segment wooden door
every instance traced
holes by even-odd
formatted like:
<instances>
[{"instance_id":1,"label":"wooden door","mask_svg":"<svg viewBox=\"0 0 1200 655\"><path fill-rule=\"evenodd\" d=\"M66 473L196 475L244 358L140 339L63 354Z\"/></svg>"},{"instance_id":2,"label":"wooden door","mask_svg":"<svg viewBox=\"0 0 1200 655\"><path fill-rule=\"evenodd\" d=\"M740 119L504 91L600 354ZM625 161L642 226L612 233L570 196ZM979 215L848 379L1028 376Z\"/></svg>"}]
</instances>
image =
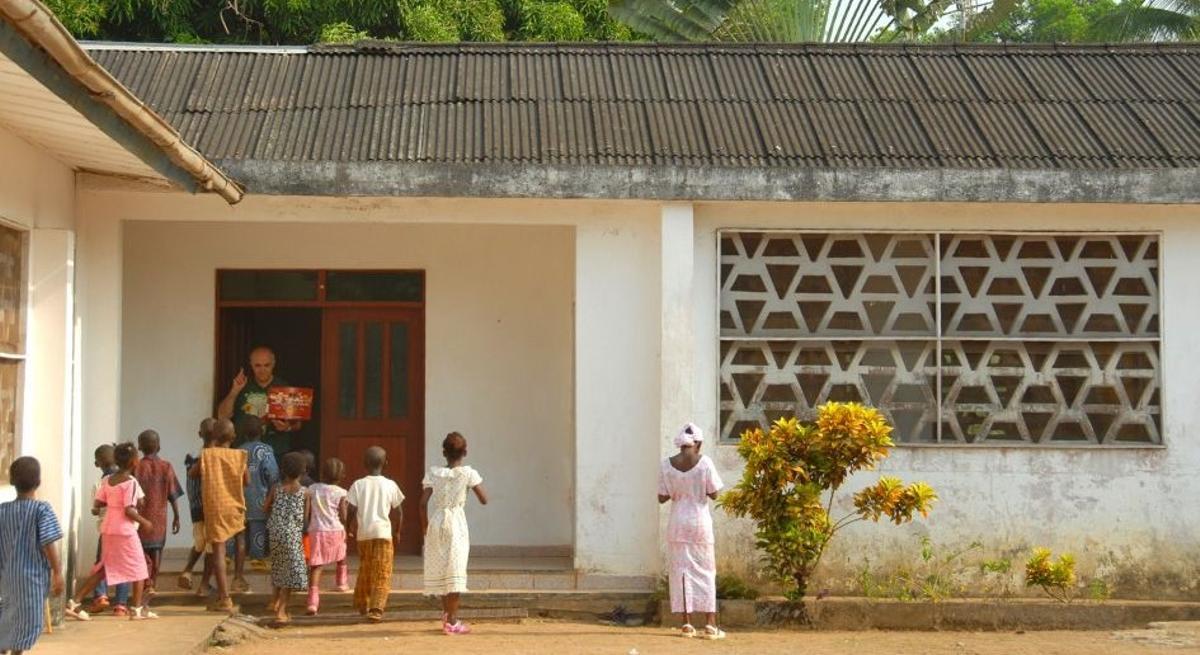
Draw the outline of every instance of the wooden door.
<instances>
[{"instance_id":1,"label":"wooden door","mask_svg":"<svg viewBox=\"0 0 1200 655\"><path fill-rule=\"evenodd\" d=\"M387 452L389 461L384 474L396 481L405 495L401 553L419 553L421 542L417 507L424 464L424 342L422 309L364 307L342 308L328 307L324 309L322 340L321 445L322 457L336 456L346 464L346 486L364 475L363 454L369 446L382 446Z\"/></svg>"}]
</instances>

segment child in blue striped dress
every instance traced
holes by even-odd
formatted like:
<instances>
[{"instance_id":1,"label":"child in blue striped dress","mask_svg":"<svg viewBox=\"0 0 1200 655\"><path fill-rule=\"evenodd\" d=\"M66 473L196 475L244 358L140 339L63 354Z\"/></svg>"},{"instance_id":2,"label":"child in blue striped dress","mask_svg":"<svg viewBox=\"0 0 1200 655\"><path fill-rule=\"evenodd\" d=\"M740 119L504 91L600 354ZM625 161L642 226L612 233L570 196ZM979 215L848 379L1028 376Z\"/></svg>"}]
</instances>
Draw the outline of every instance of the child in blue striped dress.
<instances>
[{"instance_id":1,"label":"child in blue striped dress","mask_svg":"<svg viewBox=\"0 0 1200 655\"><path fill-rule=\"evenodd\" d=\"M36 499L35 493L40 484L40 464L34 457L19 457L10 466L9 476L18 493L17 499L0 505L0 599L0 651L18 654L33 647L43 629L44 611L47 595L57 596L63 592L64 583L59 564L56 542L62 538L62 532L52 508L48 503Z\"/></svg>"}]
</instances>

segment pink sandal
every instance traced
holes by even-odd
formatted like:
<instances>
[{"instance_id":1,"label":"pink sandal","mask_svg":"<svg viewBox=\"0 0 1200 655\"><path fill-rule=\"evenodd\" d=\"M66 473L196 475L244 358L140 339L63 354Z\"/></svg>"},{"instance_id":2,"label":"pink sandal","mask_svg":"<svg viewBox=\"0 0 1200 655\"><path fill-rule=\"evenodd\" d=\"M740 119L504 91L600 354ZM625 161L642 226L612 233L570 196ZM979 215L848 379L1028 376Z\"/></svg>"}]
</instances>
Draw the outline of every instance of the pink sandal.
<instances>
[{"instance_id":1,"label":"pink sandal","mask_svg":"<svg viewBox=\"0 0 1200 655\"><path fill-rule=\"evenodd\" d=\"M443 632L448 635L460 635L467 634L471 631L469 625L458 619L454 624L443 623Z\"/></svg>"}]
</instances>

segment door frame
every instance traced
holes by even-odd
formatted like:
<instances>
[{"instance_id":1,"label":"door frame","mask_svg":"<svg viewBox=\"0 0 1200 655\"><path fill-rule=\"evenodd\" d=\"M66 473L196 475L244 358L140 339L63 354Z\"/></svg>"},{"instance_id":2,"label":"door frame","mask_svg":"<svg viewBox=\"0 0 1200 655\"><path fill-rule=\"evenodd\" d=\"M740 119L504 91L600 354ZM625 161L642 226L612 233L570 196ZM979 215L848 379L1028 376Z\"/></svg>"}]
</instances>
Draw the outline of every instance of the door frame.
<instances>
[{"instance_id":1,"label":"door frame","mask_svg":"<svg viewBox=\"0 0 1200 655\"><path fill-rule=\"evenodd\" d=\"M425 269L395 268L327 268L265 267L226 267L214 269L214 323L213 408L224 397L229 380L222 379L220 369L222 308L291 308L304 307L321 309L323 325L323 309L329 307L387 307L419 309L423 339L425 320L425 308L427 296L427 279ZM265 300L240 300L236 301L222 300L220 284L221 274L228 272L315 272L317 276L317 296L316 300L291 301ZM421 276L420 301L330 301L326 299L326 278L329 271L364 273L412 273ZM420 364L423 376L424 368L424 345ZM425 401L422 397L422 432L424 416Z\"/></svg>"},{"instance_id":2,"label":"door frame","mask_svg":"<svg viewBox=\"0 0 1200 655\"><path fill-rule=\"evenodd\" d=\"M324 328L327 309L409 309L415 316L420 355L413 360L409 380L418 380L419 394L413 426L417 455L402 475L420 480L424 466L426 429L426 322L427 278L425 270L401 268L325 268L261 267L237 268L219 268L214 271L214 321L213 408L226 393L228 380L222 380L220 367L222 351L221 334L222 310L229 308L315 308L320 310L321 338L320 386L316 397L321 400L326 383L325 340ZM292 301L266 300L221 300L220 274L233 271L282 271L315 272L317 276L317 297L313 300ZM331 301L326 298L326 276L329 271L363 273L412 273L420 276L420 301ZM416 518L415 504L420 498L409 498L406 502L407 509L405 523ZM320 429L320 443L323 451L327 439L324 430ZM322 408L321 415L326 416L326 408Z\"/></svg>"}]
</instances>

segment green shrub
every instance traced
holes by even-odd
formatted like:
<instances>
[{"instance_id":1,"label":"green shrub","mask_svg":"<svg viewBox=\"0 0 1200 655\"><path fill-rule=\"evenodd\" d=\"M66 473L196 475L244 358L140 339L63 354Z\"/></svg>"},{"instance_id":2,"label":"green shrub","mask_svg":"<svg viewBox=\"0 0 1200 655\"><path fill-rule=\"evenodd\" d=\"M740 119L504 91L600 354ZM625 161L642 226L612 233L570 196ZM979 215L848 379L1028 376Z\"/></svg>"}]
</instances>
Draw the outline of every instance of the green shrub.
<instances>
[{"instance_id":1,"label":"green shrub","mask_svg":"<svg viewBox=\"0 0 1200 655\"><path fill-rule=\"evenodd\" d=\"M1033 553L1026 563L1025 572L1026 585L1031 587L1036 586L1041 588L1047 595L1061 602L1068 603L1072 599L1076 582L1075 565L1075 557L1069 553L1064 553L1059 556L1056 561L1051 561L1052 555L1050 548L1034 548Z\"/></svg>"},{"instance_id":2,"label":"green shrub","mask_svg":"<svg viewBox=\"0 0 1200 655\"><path fill-rule=\"evenodd\" d=\"M759 594L758 590L754 588L735 574L718 574L716 578L716 594L718 599L733 600L753 600L758 598Z\"/></svg>"},{"instance_id":3,"label":"green shrub","mask_svg":"<svg viewBox=\"0 0 1200 655\"><path fill-rule=\"evenodd\" d=\"M804 596L813 573L834 534L857 521L888 519L898 525L912 521L917 513L925 517L938 496L925 482L905 485L897 478L884 477L853 495L854 510L834 520L829 513L841 488L850 476L859 470L870 469L887 456L893 444L890 436L892 428L877 410L855 403L829 403L820 407L816 425L803 425L795 418L776 420L768 431L757 428L744 432L737 450L746 462L741 480L719 502L732 516L752 518L756 524L756 544L763 553L768 574L788 586L787 596L796 601Z\"/></svg>"}]
</instances>

